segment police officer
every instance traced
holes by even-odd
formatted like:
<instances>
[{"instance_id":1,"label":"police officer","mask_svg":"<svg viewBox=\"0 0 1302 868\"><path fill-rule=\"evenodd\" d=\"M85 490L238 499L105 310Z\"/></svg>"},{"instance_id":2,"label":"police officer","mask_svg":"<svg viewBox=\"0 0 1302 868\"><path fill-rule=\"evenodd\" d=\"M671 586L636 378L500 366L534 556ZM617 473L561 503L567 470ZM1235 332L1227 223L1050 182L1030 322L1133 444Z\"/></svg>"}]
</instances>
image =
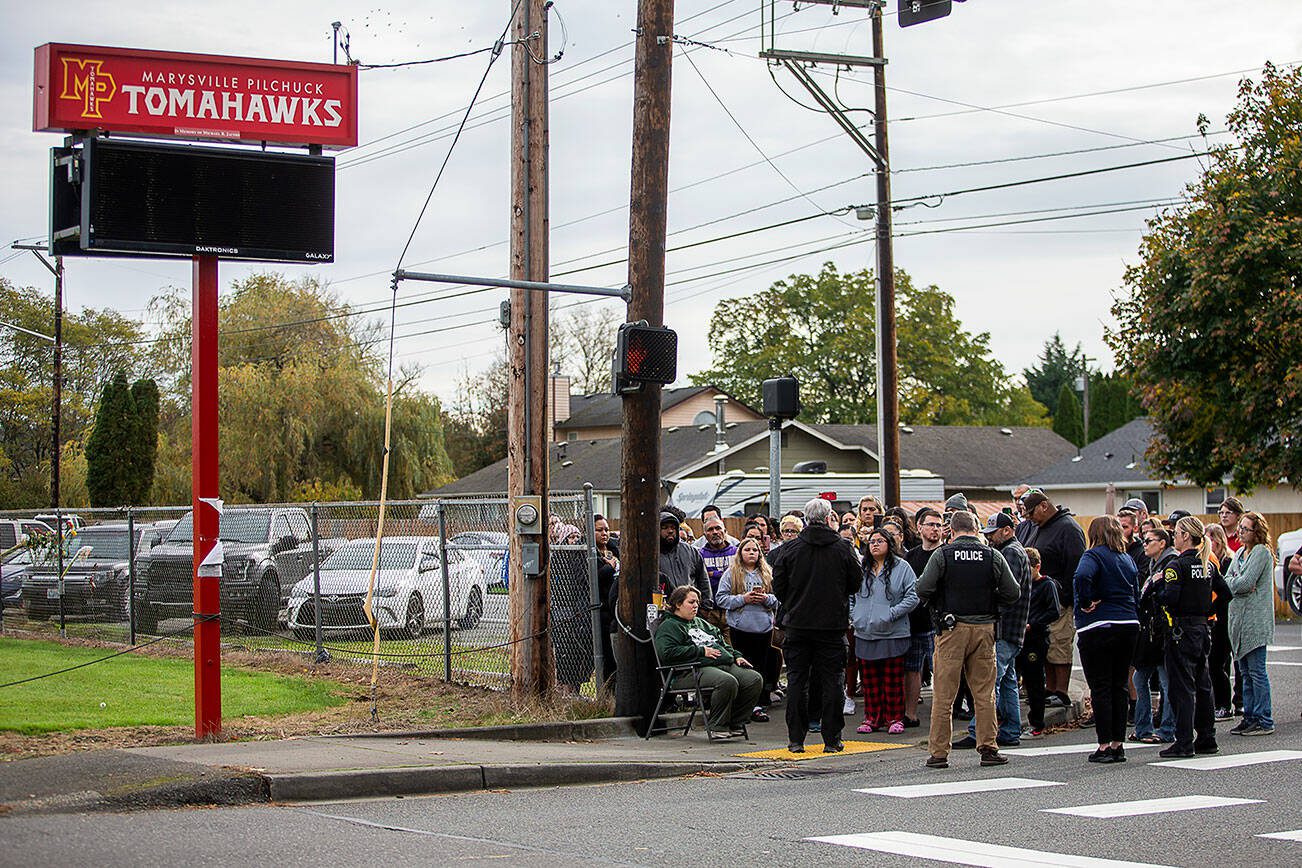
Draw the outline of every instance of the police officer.
<instances>
[{"instance_id":1,"label":"police officer","mask_svg":"<svg viewBox=\"0 0 1302 868\"><path fill-rule=\"evenodd\" d=\"M1215 567L1209 563L1210 546L1201 523L1190 515L1176 520L1174 528L1174 543L1179 555L1163 569L1159 601L1165 611L1169 627L1165 644L1165 661L1169 682L1169 692L1175 720L1175 742L1159 754L1163 757L1191 757L1197 754L1215 754L1220 752L1215 738L1213 694L1208 661L1211 639L1208 619L1214 610L1212 593Z\"/></svg>"},{"instance_id":2,"label":"police officer","mask_svg":"<svg viewBox=\"0 0 1302 868\"><path fill-rule=\"evenodd\" d=\"M994 691L997 669L995 653L996 625L1001 607L1010 606L1020 598L1020 588L1002 555L979 540L977 518L967 511L956 511L949 521L954 540L930 558L916 587L919 598L930 605L938 624L934 656L933 697L927 768L946 768L951 747L952 720L947 711L951 708L961 676L965 675L975 701L976 739L982 767L1006 764L1007 760L997 750Z\"/></svg>"}]
</instances>

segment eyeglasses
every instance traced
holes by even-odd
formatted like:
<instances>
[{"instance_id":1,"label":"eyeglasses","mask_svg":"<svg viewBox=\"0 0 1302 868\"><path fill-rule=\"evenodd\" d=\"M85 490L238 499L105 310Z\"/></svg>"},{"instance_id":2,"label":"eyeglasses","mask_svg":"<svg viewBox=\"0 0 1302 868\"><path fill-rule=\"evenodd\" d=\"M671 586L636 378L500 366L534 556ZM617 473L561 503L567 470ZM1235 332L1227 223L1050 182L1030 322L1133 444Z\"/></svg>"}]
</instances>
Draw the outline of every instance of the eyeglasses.
<instances>
[{"instance_id":1,"label":"eyeglasses","mask_svg":"<svg viewBox=\"0 0 1302 868\"><path fill-rule=\"evenodd\" d=\"M1145 545L1164 541L1160 538L1150 537L1146 537L1142 540Z\"/></svg>"},{"instance_id":2,"label":"eyeglasses","mask_svg":"<svg viewBox=\"0 0 1302 868\"><path fill-rule=\"evenodd\" d=\"M794 528L784 528L780 531L782 535L796 535L800 532Z\"/></svg>"},{"instance_id":3,"label":"eyeglasses","mask_svg":"<svg viewBox=\"0 0 1302 868\"><path fill-rule=\"evenodd\" d=\"M943 524L940 522L935 522L929 521L924 523L919 527L938 529L943 527Z\"/></svg>"},{"instance_id":4,"label":"eyeglasses","mask_svg":"<svg viewBox=\"0 0 1302 868\"><path fill-rule=\"evenodd\" d=\"M880 538L875 538L869 541L869 545L888 545L888 541L884 539Z\"/></svg>"}]
</instances>

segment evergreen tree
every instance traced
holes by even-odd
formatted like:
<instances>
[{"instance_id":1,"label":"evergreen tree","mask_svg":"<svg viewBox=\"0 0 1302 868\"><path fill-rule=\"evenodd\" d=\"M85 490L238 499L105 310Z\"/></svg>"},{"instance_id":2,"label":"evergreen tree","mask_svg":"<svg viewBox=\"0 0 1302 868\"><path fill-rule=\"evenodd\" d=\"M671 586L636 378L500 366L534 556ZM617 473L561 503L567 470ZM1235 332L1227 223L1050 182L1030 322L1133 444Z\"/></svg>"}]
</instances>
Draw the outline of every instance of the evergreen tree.
<instances>
[{"instance_id":1,"label":"evergreen tree","mask_svg":"<svg viewBox=\"0 0 1302 868\"><path fill-rule=\"evenodd\" d=\"M1022 371L1028 388L1035 399L1049 408L1050 414L1056 416L1057 399L1064 384L1074 388L1075 379L1086 371L1086 364L1083 350L1079 342L1074 350L1069 351L1058 332L1046 341L1037 366Z\"/></svg>"},{"instance_id":2,"label":"evergreen tree","mask_svg":"<svg viewBox=\"0 0 1302 868\"><path fill-rule=\"evenodd\" d=\"M151 379L142 379L132 384L131 393L135 411L133 418L134 431L128 445L130 460L129 476L130 481L125 502L132 505L143 505L149 503L156 465L160 401L157 383Z\"/></svg>"},{"instance_id":3,"label":"evergreen tree","mask_svg":"<svg viewBox=\"0 0 1302 868\"><path fill-rule=\"evenodd\" d=\"M1070 383L1063 383L1058 393L1056 402L1057 411L1054 415L1053 424L1053 430L1065 439L1079 447L1084 446L1083 415L1082 407Z\"/></svg>"},{"instance_id":4,"label":"evergreen tree","mask_svg":"<svg viewBox=\"0 0 1302 868\"><path fill-rule=\"evenodd\" d=\"M119 371L104 388L91 433L86 446L87 470L87 486L92 507L118 506L130 503L131 483L131 459L132 443L136 436L135 406L125 372Z\"/></svg>"}]
</instances>

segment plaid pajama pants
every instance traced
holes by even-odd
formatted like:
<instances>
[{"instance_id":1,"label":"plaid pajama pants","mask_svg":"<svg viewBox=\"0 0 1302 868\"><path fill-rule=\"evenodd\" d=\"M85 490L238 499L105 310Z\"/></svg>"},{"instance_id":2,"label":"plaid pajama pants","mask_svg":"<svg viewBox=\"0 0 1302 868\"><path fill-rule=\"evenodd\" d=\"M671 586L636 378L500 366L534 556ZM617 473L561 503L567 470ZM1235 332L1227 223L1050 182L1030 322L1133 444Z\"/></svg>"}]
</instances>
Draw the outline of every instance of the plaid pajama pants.
<instances>
[{"instance_id":1,"label":"plaid pajama pants","mask_svg":"<svg viewBox=\"0 0 1302 868\"><path fill-rule=\"evenodd\" d=\"M864 699L864 719L878 726L885 726L896 721L902 721L904 716L904 656L876 660L859 660L858 664Z\"/></svg>"}]
</instances>

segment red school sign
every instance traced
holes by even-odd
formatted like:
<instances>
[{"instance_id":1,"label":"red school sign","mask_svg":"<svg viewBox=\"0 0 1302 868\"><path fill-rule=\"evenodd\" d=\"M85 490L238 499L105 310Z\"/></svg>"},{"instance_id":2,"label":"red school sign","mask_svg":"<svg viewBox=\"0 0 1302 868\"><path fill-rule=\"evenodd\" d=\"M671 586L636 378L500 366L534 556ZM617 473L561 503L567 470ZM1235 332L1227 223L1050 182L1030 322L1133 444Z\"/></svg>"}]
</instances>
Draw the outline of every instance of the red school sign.
<instances>
[{"instance_id":1,"label":"red school sign","mask_svg":"<svg viewBox=\"0 0 1302 868\"><path fill-rule=\"evenodd\" d=\"M357 145L357 67L351 66L49 43L35 49L34 131L65 132L94 130L193 140L264 142L276 144L318 144L334 150Z\"/></svg>"}]
</instances>

